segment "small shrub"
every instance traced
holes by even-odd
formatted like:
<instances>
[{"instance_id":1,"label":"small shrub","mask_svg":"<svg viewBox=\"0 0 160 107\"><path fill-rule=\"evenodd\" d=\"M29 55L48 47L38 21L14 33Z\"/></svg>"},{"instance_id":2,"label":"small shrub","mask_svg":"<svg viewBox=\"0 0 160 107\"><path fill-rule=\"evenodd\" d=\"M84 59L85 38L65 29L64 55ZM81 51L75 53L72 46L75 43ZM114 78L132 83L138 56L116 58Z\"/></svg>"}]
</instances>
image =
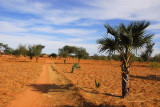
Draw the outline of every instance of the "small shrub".
<instances>
[{"instance_id":1,"label":"small shrub","mask_svg":"<svg viewBox=\"0 0 160 107\"><path fill-rule=\"evenodd\" d=\"M56 60L57 54L55 53L53 53L48 56L50 57L54 57Z\"/></svg>"},{"instance_id":2,"label":"small shrub","mask_svg":"<svg viewBox=\"0 0 160 107\"><path fill-rule=\"evenodd\" d=\"M110 64L112 64L114 60L112 59L109 60Z\"/></svg>"},{"instance_id":3,"label":"small shrub","mask_svg":"<svg viewBox=\"0 0 160 107\"><path fill-rule=\"evenodd\" d=\"M154 56L154 61L156 62L160 62L160 54L158 54Z\"/></svg>"},{"instance_id":4,"label":"small shrub","mask_svg":"<svg viewBox=\"0 0 160 107\"><path fill-rule=\"evenodd\" d=\"M157 79L157 72L159 68L159 64L156 62L152 62L151 64L150 62L150 67L155 70L155 74L156 72L155 76L156 74L156 81Z\"/></svg>"},{"instance_id":5,"label":"small shrub","mask_svg":"<svg viewBox=\"0 0 160 107\"><path fill-rule=\"evenodd\" d=\"M95 84L96 88L99 88L100 86L100 82L96 83L98 82L95 80Z\"/></svg>"},{"instance_id":6,"label":"small shrub","mask_svg":"<svg viewBox=\"0 0 160 107\"><path fill-rule=\"evenodd\" d=\"M66 64L66 59L64 59L64 64Z\"/></svg>"},{"instance_id":7,"label":"small shrub","mask_svg":"<svg viewBox=\"0 0 160 107\"><path fill-rule=\"evenodd\" d=\"M76 63L72 66L72 70L71 73L75 72L74 71L74 69L80 68L80 64L79 66L78 63Z\"/></svg>"},{"instance_id":8,"label":"small shrub","mask_svg":"<svg viewBox=\"0 0 160 107\"><path fill-rule=\"evenodd\" d=\"M143 57L142 59L141 57L137 59L137 61L143 63L144 62Z\"/></svg>"}]
</instances>

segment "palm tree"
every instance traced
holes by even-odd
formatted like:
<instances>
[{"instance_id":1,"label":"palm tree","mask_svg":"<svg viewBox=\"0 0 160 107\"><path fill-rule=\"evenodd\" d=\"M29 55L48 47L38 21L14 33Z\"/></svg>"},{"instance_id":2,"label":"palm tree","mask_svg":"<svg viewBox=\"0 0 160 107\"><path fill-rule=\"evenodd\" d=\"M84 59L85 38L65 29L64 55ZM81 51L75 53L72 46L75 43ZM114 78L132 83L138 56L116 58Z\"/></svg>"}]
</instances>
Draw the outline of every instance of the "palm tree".
<instances>
[{"instance_id":1,"label":"palm tree","mask_svg":"<svg viewBox=\"0 0 160 107\"><path fill-rule=\"evenodd\" d=\"M147 43L146 47L145 45L146 50L141 54L141 56L143 59L143 60L148 62L149 64L150 57L153 51L153 46L156 44L154 43Z\"/></svg>"},{"instance_id":2,"label":"palm tree","mask_svg":"<svg viewBox=\"0 0 160 107\"><path fill-rule=\"evenodd\" d=\"M98 44L100 44L99 49L100 52L104 52L105 51L108 53L118 52L121 56L121 61L122 79L122 96L123 98L126 97L129 91L129 70L131 62L132 56L133 51L138 49L144 47L145 44L150 42L154 34L147 33L146 29L150 24L150 22L144 21L134 21L127 25L126 27L123 22L118 26L112 27L108 24L104 25L107 30L107 34L109 34L102 38L97 41Z\"/></svg>"}]
</instances>

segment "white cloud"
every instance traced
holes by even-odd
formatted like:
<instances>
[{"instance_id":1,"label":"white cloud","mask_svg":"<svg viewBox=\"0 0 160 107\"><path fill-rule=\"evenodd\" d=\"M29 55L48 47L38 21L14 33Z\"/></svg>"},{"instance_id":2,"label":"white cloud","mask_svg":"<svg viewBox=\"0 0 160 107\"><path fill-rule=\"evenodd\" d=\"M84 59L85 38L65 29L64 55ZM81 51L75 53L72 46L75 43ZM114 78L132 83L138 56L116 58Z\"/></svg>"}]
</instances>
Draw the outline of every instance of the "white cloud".
<instances>
[{"instance_id":1,"label":"white cloud","mask_svg":"<svg viewBox=\"0 0 160 107\"><path fill-rule=\"evenodd\" d=\"M45 27L35 27L29 28L29 30L39 32L50 33L59 34L63 34L71 36L78 36L83 37L81 36L91 35L92 33L92 35L98 31L93 29L92 30L88 29L80 29L72 28L62 29L58 29L48 26Z\"/></svg>"},{"instance_id":2,"label":"white cloud","mask_svg":"<svg viewBox=\"0 0 160 107\"><path fill-rule=\"evenodd\" d=\"M73 39L68 39L68 41L73 42L80 42L84 41L84 39L78 38L71 38Z\"/></svg>"},{"instance_id":3,"label":"white cloud","mask_svg":"<svg viewBox=\"0 0 160 107\"><path fill-rule=\"evenodd\" d=\"M104 20L113 19L137 20L147 19L146 20L157 22L156 23L148 28L152 30L155 29L160 29L160 16L159 12L160 8L160 1L158 0L120 0L76 0L80 3L87 4L83 7L79 6L74 6L74 5L69 8L64 9L60 8L55 8L56 4L56 1L51 1L54 3L50 3L45 2L30 0L0 0L0 6L6 11L17 13L20 15L24 14L24 15L33 15L33 17L24 20L23 18L19 19L12 18L12 16L8 17L1 16L0 19L3 19L3 21L0 21L0 33L1 41L4 41L4 43L8 43L10 46L14 46L15 44L22 43L32 44L33 43L42 43L46 44L46 51L50 52L51 49L56 49L68 44L85 47L93 53L97 49L97 44L82 44L81 41L86 40L94 40L99 37L93 37L93 35L98 35L98 28L94 27L92 29L92 25L97 24L101 24ZM63 40L58 42L61 38L57 38L55 34L63 34L77 37L79 38L65 39L69 41L67 42ZM35 31L39 33L47 33L54 34L54 36L38 35L34 35L31 33L25 33ZM74 28L69 26L68 24L73 24L73 26L91 26L91 29L83 28L77 28L79 27ZM160 39L157 33L153 39ZM7 34L9 33L11 35L2 35L2 33ZM17 32L24 32L23 34ZM20 36L13 35L15 34L20 35ZM58 26L57 29L54 25ZM86 18L86 21L82 20ZM155 48L159 49L158 47ZM160 51L155 51L158 52Z\"/></svg>"},{"instance_id":4,"label":"white cloud","mask_svg":"<svg viewBox=\"0 0 160 107\"><path fill-rule=\"evenodd\" d=\"M9 32L24 32L28 30L24 28L23 27L23 26L13 23L5 21L0 21L0 32L4 32L8 33Z\"/></svg>"},{"instance_id":5,"label":"white cloud","mask_svg":"<svg viewBox=\"0 0 160 107\"><path fill-rule=\"evenodd\" d=\"M124 0L109 0L111 1L105 0L93 0L91 1L85 2L87 1L80 1L91 6L93 6L92 11L83 9L82 11L84 12L87 17L88 14L88 17L99 19L130 19L135 20L140 19L140 20L144 19L151 20L155 20L155 21L159 20L160 15L158 10L160 10L160 1L158 0Z\"/></svg>"},{"instance_id":6,"label":"white cloud","mask_svg":"<svg viewBox=\"0 0 160 107\"><path fill-rule=\"evenodd\" d=\"M151 27L150 25L148 29L159 29L160 31L160 22L159 22L155 24L152 24Z\"/></svg>"},{"instance_id":7,"label":"white cloud","mask_svg":"<svg viewBox=\"0 0 160 107\"><path fill-rule=\"evenodd\" d=\"M53 33L53 29L51 27L47 26L45 27L36 27L28 28L32 31L41 32L49 33Z\"/></svg>"},{"instance_id":8,"label":"white cloud","mask_svg":"<svg viewBox=\"0 0 160 107\"><path fill-rule=\"evenodd\" d=\"M32 24L32 20L26 21L28 22L21 20L16 20L8 19L4 21L0 21L0 32L3 33L14 33L23 32L27 32L31 31L44 33L59 34L63 34L71 36L84 36L88 35L88 39L92 34L93 37L93 34L97 33L97 30L95 29L86 29L82 28L84 29L74 28L60 28L58 29L47 24L39 26L38 27L35 21L35 23L33 22Z\"/></svg>"},{"instance_id":9,"label":"white cloud","mask_svg":"<svg viewBox=\"0 0 160 107\"><path fill-rule=\"evenodd\" d=\"M160 49L158 48L154 48L152 55L153 58L156 54L160 53Z\"/></svg>"},{"instance_id":10,"label":"white cloud","mask_svg":"<svg viewBox=\"0 0 160 107\"><path fill-rule=\"evenodd\" d=\"M54 0L52 4L46 3L48 2L43 3L39 1L16 0L0 0L0 6L8 10L8 11L12 11L20 13L27 13L35 15L40 18L42 18L42 20L46 22L48 21L53 24L64 24L73 22L83 18L90 19L104 20L111 19L122 19L135 20L139 19L141 20L143 19L156 21L160 21L160 15L158 10L160 10L160 1L158 0L122 0L109 0L111 1L105 0L93 0L85 1L83 0L78 2L86 4L91 7L79 7L73 6L70 8L66 9L56 8L52 8L57 4ZM82 23L83 26L86 23Z\"/></svg>"},{"instance_id":11,"label":"white cloud","mask_svg":"<svg viewBox=\"0 0 160 107\"><path fill-rule=\"evenodd\" d=\"M160 34L156 34L155 36L154 34L154 40L159 40L160 38Z\"/></svg>"},{"instance_id":12,"label":"white cloud","mask_svg":"<svg viewBox=\"0 0 160 107\"><path fill-rule=\"evenodd\" d=\"M98 30L94 30L82 29L61 29L54 31L57 33L61 33L74 36L84 36L96 33L97 31Z\"/></svg>"},{"instance_id":13,"label":"white cloud","mask_svg":"<svg viewBox=\"0 0 160 107\"><path fill-rule=\"evenodd\" d=\"M1 6L2 7L10 11L21 13L25 13L40 14L42 13L46 10L44 9L48 7L51 5L47 4L46 4L38 2L34 2L30 1L30 2L26 0L0 0Z\"/></svg>"}]
</instances>

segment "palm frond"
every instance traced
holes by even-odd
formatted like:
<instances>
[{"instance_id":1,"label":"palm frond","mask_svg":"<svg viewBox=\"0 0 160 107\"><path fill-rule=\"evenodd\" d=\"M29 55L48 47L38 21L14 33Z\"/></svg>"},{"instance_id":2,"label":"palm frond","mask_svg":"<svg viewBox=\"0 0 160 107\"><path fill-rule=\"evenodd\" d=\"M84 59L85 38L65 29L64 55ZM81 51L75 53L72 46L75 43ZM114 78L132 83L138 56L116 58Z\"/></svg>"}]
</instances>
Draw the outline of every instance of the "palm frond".
<instances>
[{"instance_id":1,"label":"palm frond","mask_svg":"<svg viewBox=\"0 0 160 107\"><path fill-rule=\"evenodd\" d=\"M97 43L101 45L98 47L100 52L108 51L106 52L110 53L115 52L117 48L115 40L110 38L104 37L101 39L97 40Z\"/></svg>"},{"instance_id":2,"label":"palm frond","mask_svg":"<svg viewBox=\"0 0 160 107\"><path fill-rule=\"evenodd\" d=\"M124 26L126 25L122 23L118 26L112 27L108 24L104 25L107 30L107 34L109 34L113 36L113 38L107 37L107 36L102 38L97 41L98 44L100 44L99 49L100 52L104 52L105 51L109 52L113 52L117 51L121 53L121 52L126 53L125 50L128 51L133 51L131 50L142 48L145 44L150 42L154 34L149 34L146 30L146 29L150 24L150 22L146 21L133 21L128 26Z\"/></svg>"},{"instance_id":3,"label":"palm frond","mask_svg":"<svg viewBox=\"0 0 160 107\"><path fill-rule=\"evenodd\" d=\"M119 35L118 34L116 27L114 28L109 25L109 24L105 24L107 25L104 25L107 30L107 34L108 33L115 37Z\"/></svg>"}]
</instances>

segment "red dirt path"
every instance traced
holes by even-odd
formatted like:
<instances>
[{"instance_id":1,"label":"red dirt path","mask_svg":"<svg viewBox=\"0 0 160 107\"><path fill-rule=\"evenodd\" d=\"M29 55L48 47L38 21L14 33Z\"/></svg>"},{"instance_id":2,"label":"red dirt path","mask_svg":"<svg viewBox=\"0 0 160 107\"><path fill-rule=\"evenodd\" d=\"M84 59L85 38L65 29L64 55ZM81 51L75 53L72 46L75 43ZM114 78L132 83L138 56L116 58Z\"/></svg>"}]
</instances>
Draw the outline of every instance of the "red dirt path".
<instances>
[{"instance_id":1,"label":"red dirt path","mask_svg":"<svg viewBox=\"0 0 160 107\"><path fill-rule=\"evenodd\" d=\"M32 84L28 85L29 87L21 93L15 96L13 100L9 103L7 107L55 107L55 106L57 107L62 106L60 107L69 106L79 106L81 103L81 98L77 93L77 91L70 82L70 81L53 69L53 65L51 69L51 61L47 60L46 59L46 63L43 66L43 70L40 75L35 84Z\"/></svg>"},{"instance_id":2,"label":"red dirt path","mask_svg":"<svg viewBox=\"0 0 160 107\"><path fill-rule=\"evenodd\" d=\"M36 90L32 87L30 87L28 88L24 91L16 96L15 98L16 99L12 101L11 104L8 105L8 107L39 107L44 106L45 103L43 102L46 102L47 97L43 95L44 94L37 91L33 91ZM43 70L41 74L40 75L40 76L36 82L37 86L39 84L48 84L49 80L48 76L49 72L48 74L48 68L47 66L49 65L43 65Z\"/></svg>"}]
</instances>

